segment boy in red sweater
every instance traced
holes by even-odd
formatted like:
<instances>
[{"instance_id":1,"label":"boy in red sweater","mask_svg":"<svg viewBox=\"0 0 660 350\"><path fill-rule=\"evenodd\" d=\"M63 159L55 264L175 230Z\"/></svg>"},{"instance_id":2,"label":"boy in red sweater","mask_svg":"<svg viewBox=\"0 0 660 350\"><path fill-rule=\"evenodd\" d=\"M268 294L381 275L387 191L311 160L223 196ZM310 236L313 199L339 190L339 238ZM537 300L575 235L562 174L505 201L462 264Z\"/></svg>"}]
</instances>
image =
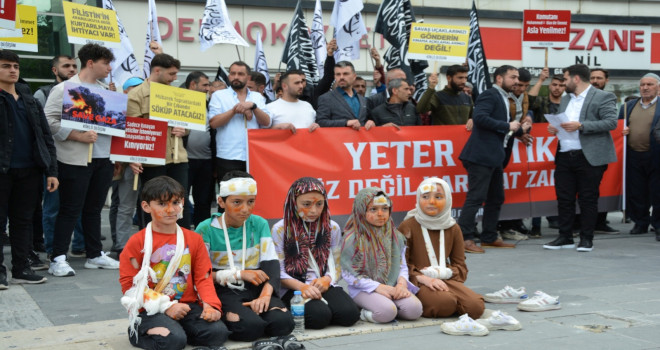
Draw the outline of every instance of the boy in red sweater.
<instances>
[{"instance_id":1,"label":"boy in red sweater","mask_svg":"<svg viewBox=\"0 0 660 350\"><path fill-rule=\"evenodd\" d=\"M146 349L182 349L187 345L219 347L227 340L229 332L221 319L221 304L215 291L211 277L212 264L202 238L199 234L178 226L176 222L182 211L185 193L183 187L170 177L160 176L149 181L144 185L141 196L143 210L151 215L152 221L146 228L133 235L127 243L120 257L119 279L124 295L121 301L129 313L129 339L132 345Z\"/></svg>"}]
</instances>

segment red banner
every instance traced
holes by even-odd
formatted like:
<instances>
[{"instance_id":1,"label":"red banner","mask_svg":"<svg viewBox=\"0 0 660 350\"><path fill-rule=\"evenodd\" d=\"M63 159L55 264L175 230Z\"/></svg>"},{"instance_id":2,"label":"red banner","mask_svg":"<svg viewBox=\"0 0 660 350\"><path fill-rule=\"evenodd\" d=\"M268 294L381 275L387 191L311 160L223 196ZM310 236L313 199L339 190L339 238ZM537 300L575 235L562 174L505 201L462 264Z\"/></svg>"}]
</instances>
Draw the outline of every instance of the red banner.
<instances>
[{"instance_id":1,"label":"red banner","mask_svg":"<svg viewBox=\"0 0 660 350\"><path fill-rule=\"evenodd\" d=\"M523 36L522 40L524 45L550 47L558 47L560 46L567 47L570 39L570 31L571 15L570 11L560 10L562 11L534 10L524 10L523 19Z\"/></svg>"},{"instance_id":2,"label":"red banner","mask_svg":"<svg viewBox=\"0 0 660 350\"><path fill-rule=\"evenodd\" d=\"M258 201L254 213L269 219L281 218L286 193L293 181L304 176L316 177L324 182L328 194L329 206L333 215L350 214L354 197L363 187L380 186L392 199L395 212L408 211L414 207L417 186L426 177L437 176L447 181L452 187L454 216L458 215L467 191L467 174L458 157L470 134L463 126L425 126L421 127L402 127L400 131L389 127L376 127L367 132L363 127L359 132L349 128L321 128L310 134L305 128L294 134L287 130L248 130L249 172L259 181L258 197L269 201ZM504 173L506 201L502 209L502 219L550 215L556 214L556 198L554 188L554 157L557 141L556 137L547 133L547 124L535 124L532 133L534 141L532 146L526 147L516 140L511 160ZM612 133L617 150L618 162L610 164L601 184L601 209L616 210L622 191L622 141L621 124Z\"/></svg>"},{"instance_id":3,"label":"red banner","mask_svg":"<svg viewBox=\"0 0 660 350\"><path fill-rule=\"evenodd\" d=\"M16 28L16 6L17 0L2 0L0 3L0 28L8 29L12 30Z\"/></svg>"},{"instance_id":4,"label":"red banner","mask_svg":"<svg viewBox=\"0 0 660 350\"><path fill-rule=\"evenodd\" d=\"M124 162L137 162L146 164L165 165L167 135L168 123L161 121L135 117L126 117L126 137L112 136L110 160Z\"/></svg>"}]
</instances>

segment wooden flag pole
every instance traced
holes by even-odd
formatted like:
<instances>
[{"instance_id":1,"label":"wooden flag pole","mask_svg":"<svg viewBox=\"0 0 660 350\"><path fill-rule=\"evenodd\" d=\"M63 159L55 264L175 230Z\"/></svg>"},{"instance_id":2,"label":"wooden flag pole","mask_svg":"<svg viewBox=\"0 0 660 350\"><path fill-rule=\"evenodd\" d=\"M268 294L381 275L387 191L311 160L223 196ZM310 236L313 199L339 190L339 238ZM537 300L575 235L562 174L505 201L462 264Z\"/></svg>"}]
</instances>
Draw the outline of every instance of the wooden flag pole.
<instances>
[{"instance_id":1,"label":"wooden flag pole","mask_svg":"<svg viewBox=\"0 0 660 350\"><path fill-rule=\"evenodd\" d=\"M89 144L88 157L88 163L91 163L92 161L93 149L93 145L95 144L91 143Z\"/></svg>"},{"instance_id":2,"label":"wooden flag pole","mask_svg":"<svg viewBox=\"0 0 660 350\"><path fill-rule=\"evenodd\" d=\"M138 187L139 178L139 174L134 174L133 189L133 191L137 191Z\"/></svg>"},{"instance_id":3,"label":"wooden flag pole","mask_svg":"<svg viewBox=\"0 0 660 350\"><path fill-rule=\"evenodd\" d=\"M545 62L544 67L548 68L548 58L549 48L547 47L545 47Z\"/></svg>"},{"instance_id":4,"label":"wooden flag pole","mask_svg":"<svg viewBox=\"0 0 660 350\"><path fill-rule=\"evenodd\" d=\"M175 162L178 161L178 151L179 137L177 136L175 136L174 141L174 146L173 159Z\"/></svg>"},{"instance_id":5,"label":"wooden flag pole","mask_svg":"<svg viewBox=\"0 0 660 350\"><path fill-rule=\"evenodd\" d=\"M626 167L627 159L626 155L627 151L627 135L623 135L623 158L622 181L622 211L623 215L622 219L622 223L625 223L626 217L626 194L627 196L626 189ZM625 128L628 122L627 107L625 101L623 105L624 117L624 123L623 128Z\"/></svg>"}]
</instances>

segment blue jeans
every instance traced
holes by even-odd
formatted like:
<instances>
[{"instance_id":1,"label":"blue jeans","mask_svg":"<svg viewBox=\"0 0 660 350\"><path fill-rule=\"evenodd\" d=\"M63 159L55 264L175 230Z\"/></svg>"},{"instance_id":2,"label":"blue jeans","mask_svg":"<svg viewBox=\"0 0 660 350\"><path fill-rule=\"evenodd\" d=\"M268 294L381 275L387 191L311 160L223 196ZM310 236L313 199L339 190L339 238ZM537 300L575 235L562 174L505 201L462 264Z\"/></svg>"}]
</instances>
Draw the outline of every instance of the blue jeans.
<instances>
[{"instance_id":1,"label":"blue jeans","mask_svg":"<svg viewBox=\"0 0 660 350\"><path fill-rule=\"evenodd\" d=\"M55 220L59 211L59 191L49 192L48 190L44 190L43 196L42 221L45 247L48 254L52 254ZM74 234L72 242L72 251L85 251L84 239L81 221L80 218L74 228ZM47 187L45 183L45 176L44 179L44 189Z\"/></svg>"}]
</instances>

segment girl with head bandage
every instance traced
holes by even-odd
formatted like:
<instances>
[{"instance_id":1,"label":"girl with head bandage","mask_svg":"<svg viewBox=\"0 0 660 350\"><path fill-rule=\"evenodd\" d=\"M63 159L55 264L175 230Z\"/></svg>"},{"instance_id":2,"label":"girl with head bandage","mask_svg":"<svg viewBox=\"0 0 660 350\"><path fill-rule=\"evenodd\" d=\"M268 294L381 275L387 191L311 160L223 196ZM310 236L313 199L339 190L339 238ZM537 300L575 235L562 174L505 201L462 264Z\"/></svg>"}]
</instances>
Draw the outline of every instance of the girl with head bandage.
<instances>
[{"instance_id":1,"label":"girl with head bandage","mask_svg":"<svg viewBox=\"0 0 660 350\"><path fill-rule=\"evenodd\" d=\"M278 295L280 287L279 264L267 221L256 215L252 215L257 195L257 184L250 174L240 171L231 171L225 175L221 183L218 198L218 205L224 209L224 213L217 213L200 224L195 230L202 235L207 246L213 266L213 276L217 293L222 303L223 319L231 332L230 339L244 341L251 341L264 336L282 336L290 333L294 327L293 319Z\"/></svg>"},{"instance_id":2,"label":"girl with head bandage","mask_svg":"<svg viewBox=\"0 0 660 350\"><path fill-rule=\"evenodd\" d=\"M463 284L467 277L468 270L465 264L465 257L462 233L459 226L451 216L452 199L450 187L444 180L434 177L422 181L417 190L416 207L410 211L399 227L400 232L406 237L406 258L411 282L420 288L417 295L423 306L423 316L430 318L448 317L456 314L461 315L466 313L473 319L480 318L484 311L484 302L481 296L468 288Z\"/></svg>"}]
</instances>

